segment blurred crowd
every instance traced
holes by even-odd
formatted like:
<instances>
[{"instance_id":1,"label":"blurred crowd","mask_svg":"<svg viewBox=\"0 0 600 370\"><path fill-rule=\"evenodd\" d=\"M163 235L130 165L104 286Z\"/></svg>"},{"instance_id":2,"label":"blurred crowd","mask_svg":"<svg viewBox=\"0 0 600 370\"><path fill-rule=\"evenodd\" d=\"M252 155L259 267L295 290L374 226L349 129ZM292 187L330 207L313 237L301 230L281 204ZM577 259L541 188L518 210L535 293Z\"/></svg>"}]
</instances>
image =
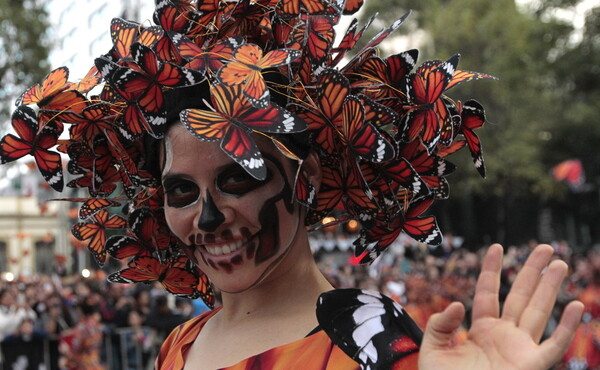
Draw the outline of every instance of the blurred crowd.
<instances>
[{"instance_id":1,"label":"blurred crowd","mask_svg":"<svg viewBox=\"0 0 600 370\"><path fill-rule=\"evenodd\" d=\"M103 271L99 270L90 277L47 275L20 277L13 281L0 281L0 369L151 369L154 358L163 340L175 326L209 309L200 301L181 298L166 294L160 285L128 285L107 283ZM423 329L431 314L442 310L452 301L462 301L469 312L477 278L485 248L473 252L448 243L434 250L422 245L405 244L384 255L370 266L357 265L348 252L332 251L315 253L322 271L336 288L356 287L381 291L399 302ZM559 369L600 369L600 247L577 254L564 242L553 243L556 257L569 262L571 271L560 292L557 306L547 327L547 333L551 333L565 304L575 298L582 300L586 307L583 321ZM506 248L502 278L501 299L506 296L509 287L536 242ZM465 327L457 331L454 341L458 343L466 338L467 320Z\"/></svg>"}]
</instances>

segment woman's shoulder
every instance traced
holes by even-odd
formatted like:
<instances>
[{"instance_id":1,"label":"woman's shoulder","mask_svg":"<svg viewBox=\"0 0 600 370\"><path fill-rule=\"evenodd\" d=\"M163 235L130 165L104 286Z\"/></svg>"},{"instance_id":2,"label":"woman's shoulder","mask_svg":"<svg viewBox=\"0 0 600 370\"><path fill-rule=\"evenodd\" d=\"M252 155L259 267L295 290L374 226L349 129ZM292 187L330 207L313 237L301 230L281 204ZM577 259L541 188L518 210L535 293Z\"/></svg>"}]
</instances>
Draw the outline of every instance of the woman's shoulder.
<instances>
[{"instance_id":1,"label":"woman's shoulder","mask_svg":"<svg viewBox=\"0 0 600 370\"><path fill-rule=\"evenodd\" d=\"M174 329L166 338L161 347L159 354L156 359L155 368L162 369L164 364L168 364L173 365L172 369L183 368L185 354L196 338L209 318L218 312L219 307L211 311L208 311L181 324ZM178 368L177 364L181 365Z\"/></svg>"},{"instance_id":2,"label":"woman's shoulder","mask_svg":"<svg viewBox=\"0 0 600 370\"><path fill-rule=\"evenodd\" d=\"M409 356L417 353L422 339L422 331L398 303L379 292L359 289L336 289L322 294L317 303L317 317L319 324L328 335L334 344L341 348L346 354L365 367L389 368L394 364Z\"/></svg>"}]
</instances>

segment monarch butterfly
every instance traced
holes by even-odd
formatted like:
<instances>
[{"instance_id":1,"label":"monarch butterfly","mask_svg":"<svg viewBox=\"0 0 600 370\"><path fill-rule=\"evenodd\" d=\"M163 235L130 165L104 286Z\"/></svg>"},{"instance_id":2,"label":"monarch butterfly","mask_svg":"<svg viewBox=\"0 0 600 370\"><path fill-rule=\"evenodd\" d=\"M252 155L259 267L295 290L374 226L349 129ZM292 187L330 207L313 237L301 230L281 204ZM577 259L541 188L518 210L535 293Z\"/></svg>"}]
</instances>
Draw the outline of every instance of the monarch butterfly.
<instances>
[{"instance_id":1,"label":"monarch butterfly","mask_svg":"<svg viewBox=\"0 0 600 370\"><path fill-rule=\"evenodd\" d=\"M255 38L259 38L261 33L270 33L272 16L274 13L273 11L279 0L241 0L234 3L229 3L227 8L223 10L222 20L223 24L219 29L221 37L245 36L249 39Z\"/></svg>"},{"instance_id":2,"label":"monarch butterfly","mask_svg":"<svg viewBox=\"0 0 600 370\"><path fill-rule=\"evenodd\" d=\"M201 33L206 24L200 23L200 21L202 14L196 11L188 9L186 10L176 6L172 1L162 1L157 3L155 10L153 14L153 19L156 24L161 26L166 31L171 31L185 35L192 34Z\"/></svg>"},{"instance_id":3,"label":"monarch butterfly","mask_svg":"<svg viewBox=\"0 0 600 370\"><path fill-rule=\"evenodd\" d=\"M129 103L123 113L126 133L128 137L134 138L141 135L144 130L154 137L159 138L164 134L166 122L166 111L164 105L164 97L161 86L189 86L202 82L203 78L201 73L183 68L174 64L159 61L152 49L139 43L134 43L131 48L135 64L139 67L140 71L117 65L103 58L96 58L96 64L104 76Z\"/></svg>"},{"instance_id":4,"label":"monarch butterfly","mask_svg":"<svg viewBox=\"0 0 600 370\"><path fill-rule=\"evenodd\" d=\"M322 218L341 205L342 205L344 210L352 214L358 213L360 211L364 212L373 211L377 208L377 204L372 200L376 197L367 190L357 168L353 165L347 165L336 166L325 163L322 167L322 180L320 189L317 195L317 206L314 212Z\"/></svg>"},{"instance_id":5,"label":"monarch butterfly","mask_svg":"<svg viewBox=\"0 0 600 370\"><path fill-rule=\"evenodd\" d=\"M296 16L301 13L310 15L321 14L328 14L339 15L341 10L336 2L325 0L283 0L278 3L277 9L277 13L284 18Z\"/></svg>"},{"instance_id":6,"label":"monarch butterfly","mask_svg":"<svg viewBox=\"0 0 600 370\"><path fill-rule=\"evenodd\" d=\"M334 23L335 25L334 17L329 15L301 15L300 22L296 24L290 35L291 48L301 50L305 50L311 61L313 67L322 67L328 59L331 47L335 38Z\"/></svg>"},{"instance_id":7,"label":"monarch butterfly","mask_svg":"<svg viewBox=\"0 0 600 370\"><path fill-rule=\"evenodd\" d=\"M194 42L184 36L173 38L175 44L183 58L188 61L184 66L187 68L203 72L209 71L214 74L224 65L226 61L232 59L235 48L243 43L244 39L240 37L232 37L218 41L215 45L205 48L201 48Z\"/></svg>"},{"instance_id":8,"label":"monarch butterfly","mask_svg":"<svg viewBox=\"0 0 600 370\"><path fill-rule=\"evenodd\" d=\"M317 308L317 317L319 324L331 339L333 343L359 364L361 369L388 369L395 368L394 364L405 357L418 352L423 335L421 330L398 303L378 292L356 289L336 289L322 294L318 299Z\"/></svg>"},{"instance_id":9,"label":"monarch butterfly","mask_svg":"<svg viewBox=\"0 0 600 370\"><path fill-rule=\"evenodd\" d=\"M111 200L103 198L89 198L84 201L79 210L79 219L86 219L103 209L110 207L116 207L120 205L118 202Z\"/></svg>"},{"instance_id":10,"label":"monarch butterfly","mask_svg":"<svg viewBox=\"0 0 600 370\"><path fill-rule=\"evenodd\" d=\"M82 241L91 239L88 245L88 247L100 265L104 264L106 260L106 253L105 249L106 237L106 229L120 229L126 226L127 221L118 215L114 215L109 218L109 213L103 209L97 212L88 219L92 222L81 222L74 225L72 229L72 233L77 239Z\"/></svg>"},{"instance_id":11,"label":"monarch butterfly","mask_svg":"<svg viewBox=\"0 0 600 370\"><path fill-rule=\"evenodd\" d=\"M404 90L409 102L413 107L404 117L401 124L402 130L402 139L406 141L413 141L419 136L429 152L433 150L440 138L441 129L451 124L451 118L446 106L441 98L455 72L459 59L458 53L442 64L427 62L420 66L416 72L407 76Z\"/></svg>"},{"instance_id":12,"label":"monarch butterfly","mask_svg":"<svg viewBox=\"0 0 600 370\"><path fill-rule=\"evenodd\" d=\"M339 130L342 143L355 157L359 157L369 161L378 163L390 160L394 157L394 148L383 135L381 135L375 127L365 120L365 111L360 99L354 96L347 96L343 106L342 119L342 124Z\"/></svg>"},{"instance_id":13,"label":"monarch butterfly","mask_svg":"<svg viewBox=\"0 0 600 370\"><path fill-rule=\"evenodd\" d=\"M145 283L160 282L166 290L176 295L185 296L192 296L197 294L197 288L199 281L197 276L184 267L187 257L183 256L176 258L172 258L163 263L155 257L146 255L134 257L128 264L128 267L115 273L110 274L107 279L111 282L122 283L133 283L140 282Z\"/></svg>"},{"instance_id":14,"label":"monarch butterfly","mask_svg":"<svg viewBox=\"0 0 600 370\"><path fill-rule=\"evenodd\" d=\"M263 69L275 67L288 64L298 58L301 54L300 50L290 49L282 49L272 50L263 56L263 51L258 45L252 44L242 44L236 48L233 54L233 60L225 64L217 73L216 77L219 82L227 86L231 86L243 84L243 92L253 106L257 108L266 108L269 103L269 92L261 72Z\"/></svg>"},{"instance_id":15,"label":"monarch butterfly","mask_svg":"<svg viewBox=\"0 0 600 370\"><path fill-rule=\"evenodd\" d=\"M421 178L425 182L436 199L444 199L448 197L449 193L449 185L444 177L454 171L457 166L435 154L428 154L426 149L420 141L416 140L412 142L404 145L400 149L399 155L405 157L410 163Z\"/></svg>"},{"instance_id":16,"label":"monarch butterfly","mask_svg":"<svg viewBox=\"0 0 600 370\"><path fill-rule=\"evenodd\" d=\"M57 129L54 122L46 123L39 129L38 122L36 118L35 111L29 107L22 105L17 108L13 113L11 121L13 128L18 136L8 134L1 139L0 144L0 160L2 164L14 161L24 156L29 154L34 157L37 167L48 184L54 189L58 191L62 191L64 185L62 163L60 155L50 149L56 145L60 133Z\"/></svg>"},{"instance_id":17,"label":"monarch butterfly","mask_svg":"<svg viewBox=\"0 0 600 370\"><path fill-rule=\"evenodd\" d=\"M105 129L111 129L113 126L112 117L114 120L115 112L111 109L111 105L107 103L98 103L94 104L88 105L79 114L72 112L64 112L59 114L57 118L67 123L71 123L72 124L69 130L71 140L83 140L91 143L96 136L102 134Z\"/></svg>"},{"instance_id":18,"label":"monarch butterfly","mask_svg":"<svg viewBox=\"0 0 600 370\"><path fill-rule=\"evenodd\" d=\"M130 49L134 42L138 42L149 47L155 45L157 41L163 37L164 32L159 26L144 27L139 23L126 20L119 18L112 18L110 28L113 47L109 55L112 59L115 62L131 56L131 51Z\"/></svg>"},{"instance_id":19,"label":"monarch butterfly","mask_svg":"<svg viewBox=\"0 0 600 370\"><path fill-rule=\"evenodd\" d=\"M308 123L308 129L314 132L314 140L326 153L331 154L338 150L339 138L336 130L342 127L343 117L343 106L350 89L349 81L339 72L333 69L325 69L319 76L317 82L317 87L320 94L316 97L316 101L313 106L293 104L291 106L295 113L302 118Z\"/></svg>"},{"instance_id":20,"label":"monarch butterfly","mask_svg":"<svg viewBox=\"0 0 600 370\"><path fill-rule=\"evenodd\" d=\"M411 202L403 217L384 217L380 214L373 218L372 223L369 227L363 227L358 238L355 242L355 256L361 257L360 262L362 264L371 262L375 259L404 231L416 241L430 245L439 245L442 240L441 233L434 216L421 216L430 207L433 202L433 196L428 197Z\"/></svg>"},{"instance_id":21,"label":"monarch butterfly","mask_svg":"<svg viewBox=\"0 0 600 370\"><path fill-rule=\"evenodd\" d=\"M45 105L59 93L63 91L69 87L68 80L69 71L67 67L60 67L50 72L50 73L46 76L41 84L37 84L27 90L16 100L15 104L19 106L23 104L38 104L40 107Z\"/></svg>"},{"instance_id":22,"label":"monarch butterfly","mask_svg":"<svg viewBox=\"0 0 600 370\"><path fill-rule=\"evenodd\" d=\"M67 67L60 67L50 72L46 77L41 84L36 84L24 92L15 102L17 106L31 104L35 104L42 109L42 114L46 111L72 111L79 114L85 107L87 100L80 92L72 89L72 84L68 82L69 71Z\"/></svg>"},{"instance_id":23,"label":"monarch butterfly","mask_svg":"<svg viewBox=\"0 0 600 370\"><path fill-rule=\"evenodd\" d=\"M369 96L376 100L394 97L402 96L401 88L401 84L414 67L418 56L418 50L414 49L390 56L384 60L378 57L372 57L367 59L359 66L348 75L354 88L364 87Z\"/></svg>"},{"instance_id":24,"label":"monarch butterfly","mask_svg":"<svg viewBox=\"0 0 600 370\"><path fill-rule=\"evenodd\" d=\"M141 253L146 252L150 254L155 251L160 251L166 249L175 243L174 239L167 228L166 224L163 219L159 218L148 208L140 208L133 211L128 217L129 223L130 235L111 236L106 243L106 250L108 254L117 259L124 259L132 257Z\"/></svg>"},{"instance_id":25,"label":"monarch butterfly","mask_svg":"<svg viewBox=\"0 0 600 370\"><path fill-rule=\"evenodd\" d=\"M332 65L337 65L341 61L348 51L352 49L360 39L365 31L369 28L376 16L372 16L361 29L361 30L357 32L358 24L358 20L355 18L353 18L342 39L338 45L331 50L332 54L336 54L332 61Z\"/></svg>"},{"instance_id":26,"label":"monarch butterfly","mask_svg":"<svg viewBox=\"0 0 600 370\"><path fill-rule=\"evenodd\" d=\"M355 56L340 70L345 74L355 69L356 67L361 65L368 57L372 56L375 52L375 48L383 41L393 32L407 19L411 12L408 12L396 20L393 24L387 28L381 30L364 46L355 54Z\"/></svg>"},{"instance_id":27,"label":"monarch butterfly","mask_svg":"<svg viewBox=\"0 0 600 370\"><path fill-rule=\"evenodd\" d=\"M289 112L275 105L270 105L265 108L257 108L250 104L249 100L242 94L240 85L228 86L221 84L211 86L211 99L216 111L211 111L196 109L188 109L181 112L180 119L190 132L203 141L220 141L221 148L235 161L241 165L252 176L263 181L266 177L266 169L262 156L250 134L253 130L268 133L286 133L299 132L306 129L306 125L302 119L294 116Z\"/></svg>"},{"instance_id":28,"label":"monarch butterfly","mask_svg":"<svg viewBox=\"0 0 600 370\"><path fill-rule=\"evenodd\" d=\"M463 104L459 109L461 120L459 131L464 136L472 156L475 167L482 177L485 177L485 167L482 152L481 143L478 136L474 132L474 130L482 127L486 120L483 106L475 100L469 100Z\"/></svg>"},{"instance_id":29,"label":"monarch butterfly","mask_svg":"<svg viewBox=\"0 0 600 370\"><path fill-rule=\"evenodd\" d=\"M69 85L69 89L78 91L83 94L88 92L95 87L99 85L102 76L101 75L96 67L97 66L92 66L88 72L81 80L76 83L72 83Z\"/></svg>"}]
</instances>

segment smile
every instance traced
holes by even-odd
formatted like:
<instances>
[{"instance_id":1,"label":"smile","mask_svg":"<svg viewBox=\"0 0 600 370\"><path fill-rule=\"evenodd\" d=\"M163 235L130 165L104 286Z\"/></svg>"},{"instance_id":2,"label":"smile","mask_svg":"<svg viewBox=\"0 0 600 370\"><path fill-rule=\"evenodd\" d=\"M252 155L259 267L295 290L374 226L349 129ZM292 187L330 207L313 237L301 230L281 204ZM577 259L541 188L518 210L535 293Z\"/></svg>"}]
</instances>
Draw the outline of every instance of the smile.
<instances>
[{"instance_id":1,"label":"smile","mask_svg":"<svg viewBox=\"0 0 600 370\"><path fill-rule=\"evenodd\" d=\"M232 253L240 250L243 246L249 242L249 240L245 240L240 239L240 240L230 242L218 245L205 245L204 247L207 252L211 255L218 256Z\"/></svg>"}]
</instances>

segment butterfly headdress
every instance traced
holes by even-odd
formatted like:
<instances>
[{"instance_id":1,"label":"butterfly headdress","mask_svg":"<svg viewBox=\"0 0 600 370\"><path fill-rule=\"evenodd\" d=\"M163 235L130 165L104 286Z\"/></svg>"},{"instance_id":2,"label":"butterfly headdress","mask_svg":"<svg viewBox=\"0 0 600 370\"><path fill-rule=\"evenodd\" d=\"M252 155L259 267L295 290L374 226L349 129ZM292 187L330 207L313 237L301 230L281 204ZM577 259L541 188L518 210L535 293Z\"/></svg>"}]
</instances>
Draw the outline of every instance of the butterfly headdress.
<instances>
[{"instance_id":1,"label":"butterfly headdress","mask_svg":"<svg viewBox=\"0 0 600 370\"><path fill-rule=\"evenodd\" d=\"M266 172L262 156L252 136L255 132L271 138L285 154L302 162L308 149L315 151L321 160L323 179L319 191L298 171L295 189L297 199L308 206L307 225L318 225L328 215L338 222L355 218L362 226L354 248L362 264L374 260L403 230L417 241L434 245L442 241L435 217L424 215L434 201L448 197L448 184L445 178L454 168L444 157L468 144L477 170L485 175L480 142L473 130L485 123L484 108L476 101L454 102L445 92L461 82L492 76L458 69L459 56L417 64L418 50L410 50L384 58L378 55L378 45L404 22L408 14L378 33L358 51L355 46L373 19L360 28L354 18L340 42L335 45L335 24L361 7L362 0L157 0L152 27L117 18L110 25L113 48L97 59L87 76L77 83L69 82L66 66L50 72L43 82L27 90L19 99L11 121L17 135L9 134L0 141L0 157L3 164L32 154L45 180L58 192L64 187L62 159L57 150L69 156L68 171L77 177L65 185L77 188L87 188L91 197L82 204L79 221L72 230L77 239L89 240L89 248L100 264L108 257L130 260L127 268L108 277L115 282L161 282L171 293L201 297L210 305L214 300L206 276L182 256L164 221L161 182L152 167L147 143L163 138L174 110L182 124L200 140L218 142L225 153L257 179L265 179ZM202 92L190 106L170 106L176 92L194 88ZM127 215L110 215L109 208L126 201L129 205ZM106 229L121 229L122 235L106 237ZM58 139L67 126L69 139Z\"/></svg>"}]
</instances>

